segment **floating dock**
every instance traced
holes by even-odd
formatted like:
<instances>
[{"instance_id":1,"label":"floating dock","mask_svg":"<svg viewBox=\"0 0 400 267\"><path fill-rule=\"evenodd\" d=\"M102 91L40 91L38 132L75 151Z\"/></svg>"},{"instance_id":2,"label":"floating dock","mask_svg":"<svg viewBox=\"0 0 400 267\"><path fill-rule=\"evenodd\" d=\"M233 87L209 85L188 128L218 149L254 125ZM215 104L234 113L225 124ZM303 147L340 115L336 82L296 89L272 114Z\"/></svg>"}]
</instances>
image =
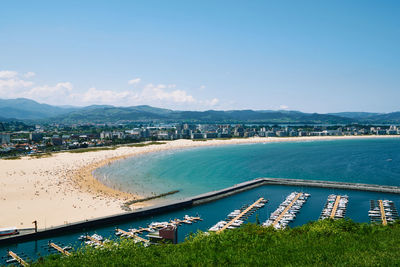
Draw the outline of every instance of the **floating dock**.
<instances>
[{"instance_id":1,"label":"floating dock","mask_svg":"<svg viewBox=\"0 0 400 267\"><path fill-rule=\"evenodd\" d=\"M272 224L272 226L276 227L274 226L279 223L282 218L293 205L302 194L303 193L298 193L295 197L291 202L278 217Z\"/></svg>"},{"instance_id":2,"label":"floating dock","mask_svg":"<svg viewBox=\"0 0 400 267\"><path fill-rule=\"evenodd\" d=\"M49 242L49 246L53 248L59 252L67 256L69 256L72 254L65 249L66 248L62 248L56 244L52 242Z\"/></svg>"},{"instance_id":3,"label":"floating dock","mask_svg":"<svg viewBox=\"0 0 400 267\"><path fill-rule=\"evenodd\" d=\"M137 234L142 234L145 232L149 232L149 237L155 237L155 234L158 234L167 228L172 227L177 227L183 224L190 224L195 223L203 220L198 216L194 217L194 216L185 215L183 219L174 219L169 221L159 222L153 222L146 227L141 227L138 229L130 229L127 231L120 229L115 229L115 234L118 236L124 236L132 238L137 242L142 242L146 245L149 245L151 243L150 240L141 237Z\"/></svg>"},{"instance_id":4,"label":"floating dock","mask_svg":"<svg viewBox=\"0 0 400 267\"><path fill-rule=\"evenodd\" d=\"M125 231L121 229L116 229L116 231L120 233L124 236L127 236L133 238L133 239L139 241L137 242L149 243L149 240L143 238L131 232Z\"/></svg>"},{"instance_id":5,"label":"floating dock","mask_svg":"<svg viewBox=\"0 0 400 267\"><path fill-rule=\"evenodd\" d=\"M263 226L272 226L276 229L284 229L289 223L295 219L296 215L300 210L302 206L306 201L310 194L301 192L300 193L296 192L292 192L285 200L285 201L281 203L277 209L272 213L267 221L263 223Z\"/></svg>"},{"instance_id":6,"label":"floating dock","mask_svg":"<svg viewBox=\"0 0 400 267\"><path fill-rule=\"evenodd\" d=\"M229 214L228 213L228 218L224 221L220 221L210 228L209 231L215 232L219 233L227 229L233 229L241 226L248 217L252 215L255 211L265 206L265 204L269 201L261 197L251 205L246 205L242 206L242 208L235 210Z\"/></svg>"},{"instance_id":7,"label":"floating dock","mask_svg":"<svg viewBox=\"0 0 400 267\"><path fill-rule=\"evenodd\" d=\"M396 208L393 202L394 201L386 200L371 200L370 203L370 211L368 212L371 222L376 222L384 224L382 225L388 225L386 224L396 221L394 220L399 220L399 216Z\"/></svg>"},{"instance_id":8,"label":"floating dock","mask_svg":"<svg viewBox=\"0 0 400 267\"><path fill-rule=\"evenodd\" d=\"M223 231L233 224L235 222L238 220L239 220L250 211L254 208L260 203L264 201L265 201L265 199L261 197L255 202L248 207L238 215L228 222L227 224L217 231L217 233L219 233Z\"/></svg>"},{"instance_id":9,"label":"floating dock","mask_svg":"<svg viewBox=\"0 0 400 267\"><path fill-rule=\"evenodd\" d=\"M15 253L11 251L9 251L8 254L10 257L23 266L29 266L29 264L19 256Z\"/></svg>"},{"instance_id":10,"label":"floating dock","mask_svg":"<svg viewBox=\"0 0 400 267\"><path fill-rule=\"evenodd\" d=\"M348 196L346 195L335 195L333 194L328 196L326 203L322 211L320 216L320 220L328 218L333 219L340 219L345 217L347 209L348 201Z\"/></svg>"},{"instance_id":11,"label":"floating dock","mask_svg":"<svg viewBox=\"0 0 400 267\"><path fill-rule=\"evenodd\" d=\"M102 240L101 242L100 240L88 235L86 235L85 238L90 241L91 241L96 244L100 246L104 246L102 245L104 244Z\"/></svg>"},{"instance_id":12,"label":"floating dock","mask_svg":"<svg viewBox=\"0 0 400 267\"><path fill-rule=\"evenodd\" d=\"M382 200L378 200L379 204L380 211L381 215L382 223L383 225L387 225L386 215L385 212Z\"/></svg>"},{"instance_id":13,"label":"floating dock","mask_svg":"<svg viewBox=\"0 0 400 267\"><path fill-rule=\"evenodd\" d=\"M333 218L335 217L339 202L341 198L341 196L339 195L337 195L336 198L333 208L331 212L330 217L331 219L335 219Z\"/></svg>"},{"instance_id":14,"label":"floating dock","mask_svg":"<svg viewBox=\"0 0 400 267\"><path fill-rule=\"evenodd\" d=\"M195 223L203 220L198 216L194 217L194 216L185 215L183 219L174 219L167 222L168 221L162 222L153 222L146 227L141 227L138 229L129 229L129 232L135 234L144 234L142 233L147 232L151 233L157 230L170 226L179 226L183 224L190 224ZM118 233L123 233L116 231L116 234L119 235Z\"/></svg>"}]
</instances>

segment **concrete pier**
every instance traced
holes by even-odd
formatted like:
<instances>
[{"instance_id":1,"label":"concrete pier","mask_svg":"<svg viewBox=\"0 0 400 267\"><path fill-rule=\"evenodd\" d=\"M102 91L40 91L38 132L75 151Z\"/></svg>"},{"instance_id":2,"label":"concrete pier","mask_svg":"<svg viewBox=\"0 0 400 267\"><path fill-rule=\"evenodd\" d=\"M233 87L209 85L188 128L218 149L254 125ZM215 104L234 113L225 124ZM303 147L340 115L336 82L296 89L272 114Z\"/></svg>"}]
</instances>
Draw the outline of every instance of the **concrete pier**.
<instances>
[{"instance_id":1,"label":"concrete pier","mask_svg":"<svg viewBox=\"0 0 400 267\"><path fill-rule=\"evenodd\" d=\"M259 178L263 179L264 185L279 185L298 186L311 187L328 188L349 190L368 191L374 192L387 193L400 194L400 186L393 186L370 184L356 183L338 182L318 180L308 180L296 179L274 178Z\"/></svg>"}]
</instances>

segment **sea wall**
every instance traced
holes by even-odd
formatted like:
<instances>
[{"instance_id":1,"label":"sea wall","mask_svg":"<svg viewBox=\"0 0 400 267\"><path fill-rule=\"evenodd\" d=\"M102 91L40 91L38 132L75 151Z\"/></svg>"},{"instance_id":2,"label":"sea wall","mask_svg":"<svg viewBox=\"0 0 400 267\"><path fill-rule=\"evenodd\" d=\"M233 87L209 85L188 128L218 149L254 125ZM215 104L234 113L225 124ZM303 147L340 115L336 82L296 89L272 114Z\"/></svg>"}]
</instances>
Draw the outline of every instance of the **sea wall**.
<instances>
[{"instance_id":1,"label":"sea wall","mask_svg":"<svg viewBox=\"0 0 400 267\"><path fill-rule=\"evenodd\" d=\"M374 192L387 193L400 194L400 187L396 186L391 186L370 184L354 183L338 182L318 180L307 180L295 179L273 178L259 178L264 181L264 185L277 185L300 186L325 188L341 189L363 191L369 191Z\"/></svg>"}]
</instances>

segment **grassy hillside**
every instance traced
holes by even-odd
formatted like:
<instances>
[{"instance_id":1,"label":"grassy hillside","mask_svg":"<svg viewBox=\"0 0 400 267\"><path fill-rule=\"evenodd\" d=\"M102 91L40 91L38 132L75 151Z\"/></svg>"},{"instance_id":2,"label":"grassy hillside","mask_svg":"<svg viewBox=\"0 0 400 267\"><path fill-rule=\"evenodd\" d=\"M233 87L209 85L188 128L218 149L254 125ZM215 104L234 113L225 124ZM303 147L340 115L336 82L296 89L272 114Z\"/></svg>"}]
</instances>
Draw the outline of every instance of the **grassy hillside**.
<instances>
[{"instance_id":1,"label":"grassy hillside","mask_svg":"<svg viewBox=\"0 0 400 267\"><path fill-rule=\"evenodd\" d=\"M400 223L385 227L377 225L360 224L347 220L332 221L325 220L311 223L300 227L279 231L269 228L265 228L252 224L248 224L242 228L208 236L198 233L185 242L177 245L164 245L145 248L128 240L124 241L119 245L111 245L105 249L101 250L89 248L78 250L72 257L51 256L35 264L39 266L161 266L169 266L174 265L185 266L216 265L227 266L232 265L255 266L391 266L398 266L400 262Z\"/></svg>"}]
</instances>

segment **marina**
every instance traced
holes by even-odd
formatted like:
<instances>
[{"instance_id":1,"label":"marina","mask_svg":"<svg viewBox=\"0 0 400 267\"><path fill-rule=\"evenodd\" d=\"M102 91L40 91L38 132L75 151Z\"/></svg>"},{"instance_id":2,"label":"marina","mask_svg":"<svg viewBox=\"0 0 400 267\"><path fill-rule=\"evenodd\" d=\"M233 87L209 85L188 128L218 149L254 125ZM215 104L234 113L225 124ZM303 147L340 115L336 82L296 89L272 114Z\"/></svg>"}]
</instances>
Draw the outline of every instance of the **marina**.
<instances>
[{"instance_id":1,"label":"marina","mask_svg":"<svg viewBox=\"0 0 400 267\"><path fill-rule=\"evenodd\" d=\"M276 229L283 229L287 227L287 225L295 219L296 215L300 210L303 205L307 200L310 194L306 193L302 193L292 192L279 206L270 216L268 220L262 225L266 227L272 226Z\"/></svg>"},{"instance_id":2,"label":"marina","mask_svg":"<svg viewBox=\"0 0 400 267\"><path fill-rule=\"evenodd\" d=\"M318 219L329 195L347 195L352 198L347 207L346 217L358 222L367 222L371 220L368 214L370 207L370 199L390 199L396 204L400 203L400 195L382 193L331 189L310 187L271 185L266 185L253 188L215 201L189 207L143 217L134 218L129 221L115 222L107 225L91 227L84 227L77 231L68 231L31 241L27 241L0 247L0 254L3 258L0 264L6 264L8 250L15 252L22 258L29 261L37 259L39 254L43 256L58 252L53 249L49 251L48 241L50 241L62 247L72 246L71 253L85 243L77 239L81 236L92 236L96 234L110 240L119 240L119 236L115 235L117 228L130 233L134 229L141 231L135 234L145 239L149 239L147 235L153 234L147 230L152 227L156 232L158 227L165 226L165 223L180 222L177 233L177 242L181 242L189 235L198 231L208 231L216 222L223 221L228 222L235 218L240 213L233 213L230 217L226 216L237 209L243 211L250 206L243 203L253 203L257 200L256 196L265 196L268 200L268 204L261 209L246 214L242 218L247 218L246 222L257 223L257 216L261 222L267 220L269 216L282 202L282 196L286 196L294 192L307 192L313 196L307 199L307 203L290 223L291 227L300 226L310 221ZM194 223L182 222L191 217L186 215L190 215L194 218L201 219Z\"/></svg>"},{"instance_id":3,"label":"marina","mask_svg":"<svg viewBox=\"0 0 400 267\"><path fill-rule=\"evenodd\" d=\"M327 218L334 219L340 219L345 217L346 215L347 208L348 202L348 196L346 195L336 195L332 194L328 196L326 203L322 211L319 219L322 220Z\"/></svg>"},{"instance_id":4,"label":"marina","mask_svg":"<svg viewBox=\"0 0 400 267\"><path fill-rule=\"evenodd\" d=\"M397 210L393 201L389 200L370 200L370 205L371 207L368 213L369 216L372 223L380 223L384 225L386 225L395 221L395 220L399 220L399 216Z\"/></svg>"},{"instance_id":5,"label":"marina","mask_svg":"<svg viewBox=\"0 0 400 267\"><path fill-rule=\"evenodd\" d=\"M156 214L190 207L210 202L259 187L267 185L272 188L275 185L303 187L340 190L341 189L368 192L400 194L400 187L394 186L353 183L349 183L325 181L275 178L259 178L244 182L227 188L198 195L194 197L184 199L170 202L142 209L132 212L128 212L115 215L98 218L65 225L39 231L32 231L22 235L7 236L0 239L0 245L14 242L23 241L44 237L51 234L55 234L64 231L78 230L87 227L93 227L113 223L121 222L140 217L145 217Z\"/></svg>"}]
</instances>

